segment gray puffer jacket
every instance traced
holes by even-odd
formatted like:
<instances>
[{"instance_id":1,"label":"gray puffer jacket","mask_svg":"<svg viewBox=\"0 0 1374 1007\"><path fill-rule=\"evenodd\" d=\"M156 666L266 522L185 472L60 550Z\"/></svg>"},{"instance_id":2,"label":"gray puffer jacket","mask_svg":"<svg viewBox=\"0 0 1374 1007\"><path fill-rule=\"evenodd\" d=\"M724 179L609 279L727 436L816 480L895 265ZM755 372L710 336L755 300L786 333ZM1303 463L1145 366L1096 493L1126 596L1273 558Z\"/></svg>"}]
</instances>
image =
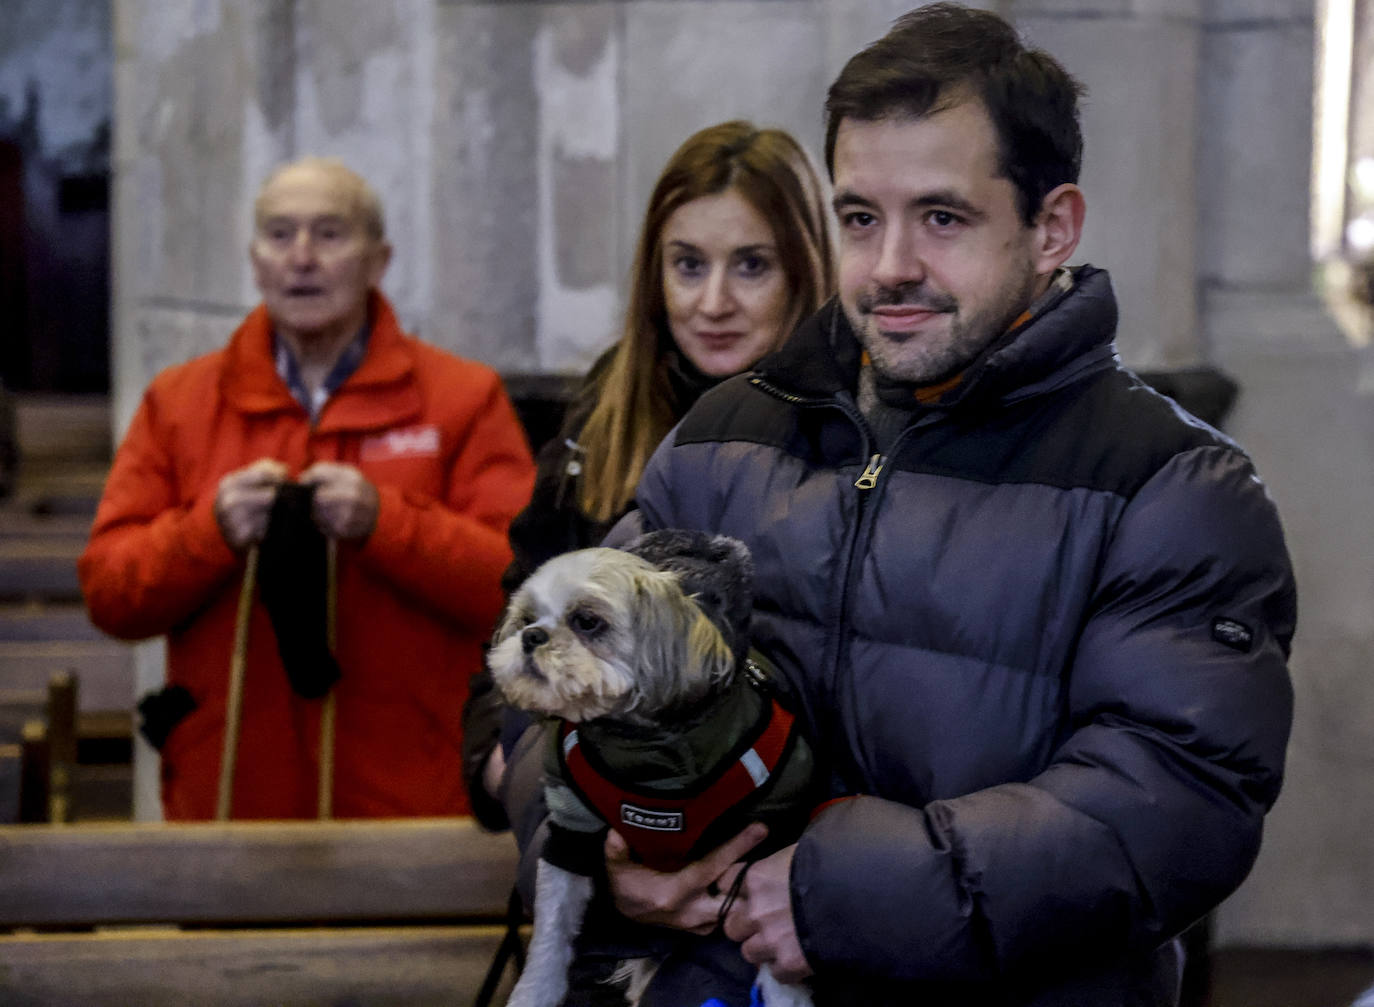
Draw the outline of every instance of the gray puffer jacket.
<instances>
[{"instance_id":1,"label":"gray puffer jacket","mask_svg":"<svg viewBox=\"0 0 1374 1007\"><path fill-rule=\"evenodd\" d=\"M939 408L923 408L882 457L854 401L860 351L837 303L827 304L781 351L704 396L655 455L638 489L640 527L704 529L745 540L756 565L754 641L790 682L817 751L835 758L836 791L856 795L825 809L802 836L792 869L793 904L802 945L815 970L819 1004L1145 1005L1174 1003L1178 970L1171 938L1237 888L1256 858L1263 818L1279 791L1293 698L1285 664L1295 624L1295 587L1278 517L1248 458L1232 441L1188 415L1121 367L1114 350L1116 306L1106 272L1081 266L1072 289L981 359Z\"/></svg>"}]
</instances>

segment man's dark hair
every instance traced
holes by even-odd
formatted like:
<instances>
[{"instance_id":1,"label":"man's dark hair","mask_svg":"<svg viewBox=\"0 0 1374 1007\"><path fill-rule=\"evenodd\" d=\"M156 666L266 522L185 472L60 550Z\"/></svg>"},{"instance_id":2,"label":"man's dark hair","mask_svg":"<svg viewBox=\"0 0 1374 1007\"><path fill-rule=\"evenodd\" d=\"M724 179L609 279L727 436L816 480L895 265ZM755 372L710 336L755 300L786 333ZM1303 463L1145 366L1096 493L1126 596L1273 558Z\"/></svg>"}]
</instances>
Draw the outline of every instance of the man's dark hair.
<instances>
[{"instance_id":1,"label":"man's dark hair","mask_svg":"<svg viewBox=\"0 0 1374 1007\"><path fill-rule=\"evenodd\" d=\"M899 18L887 35L851 58L830 88L826 104L826 164L833 181L836 136L842 119L875 121L891 117L921 117L957 103L966 94L980 97L989 114L999 139L999 174L1016 187L1019 213L1027 227L1033 222L1046 194L1060 184L1077 181L1081 164L1082 142L1077 103L1085 89L1050 54L1025 47L1014 28L994 13L943 2L922 7Z\"/></svg>"}]
</instances>

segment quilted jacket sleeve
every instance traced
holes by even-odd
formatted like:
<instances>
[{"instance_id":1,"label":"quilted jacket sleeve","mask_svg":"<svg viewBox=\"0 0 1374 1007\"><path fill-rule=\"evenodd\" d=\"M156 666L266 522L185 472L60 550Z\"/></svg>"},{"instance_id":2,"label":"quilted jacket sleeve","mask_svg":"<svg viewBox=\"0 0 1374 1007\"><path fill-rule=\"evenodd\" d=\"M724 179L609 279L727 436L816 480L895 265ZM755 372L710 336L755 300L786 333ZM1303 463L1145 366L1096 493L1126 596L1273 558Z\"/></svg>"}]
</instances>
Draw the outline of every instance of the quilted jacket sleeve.
<instances>
[{"instance_id":1,"label":"quilted jacket sleeve","mask_svg":"<svg viewBox=\"0 0 1374 1007\"><path fill-rule=\"evenodd\" d=\"M1128 949L1150 949L1210 910L1244 880L1258 851L1263 817L1278 795L1293 704L1286 661L1295 621L1295 586L1277 514L1244 456L1227 446L1211 446L1187 451L1167 463L1126 505L1103 559L1096 593L1065 681L1064 737L1048 767L1035 777L915 808L867 796L841 802L820 815L801 840L793 866L794 907L804 948L814 965L843 967L899 979L967 982L1028 973L1051 976Z\"/></svg>"},{"instance_id":2,"label":"quilted jacket sleeve","mask_svg":"<svg viewBox=\"0 0 1374 1007\"><path fill-rule=\"evenodd\" d=\"M177 499L174 469L166 447L170 440L160 420L157 382L146 394L114 459L93 525L90 541L78 562L78 574L91 619L100 629L120 638L139 639L164 633L196 612L241 567L242 561L224 542L213 513L215 488L212 484L187 504Z\"/></svg>"},{"instance_id":3,"label":"quilted jacket sleeve","mask_svg":"<svg viewBox=\"0 0 1374 1007\"><path fill-rule=\"evenodd\" d=\"M502 573L512 560L507 531L511 521L529 499L535 471L523 429L496 373L483 369L484 380L472 395L473 408L457 420L456 440L459 445L452 458L444 499L437 499L393 485L378 486L380 504L376 527L359 554L359 560L403 592L465 625L488 633L505 603L500 585Z\"/></svg>"}]
</instances>

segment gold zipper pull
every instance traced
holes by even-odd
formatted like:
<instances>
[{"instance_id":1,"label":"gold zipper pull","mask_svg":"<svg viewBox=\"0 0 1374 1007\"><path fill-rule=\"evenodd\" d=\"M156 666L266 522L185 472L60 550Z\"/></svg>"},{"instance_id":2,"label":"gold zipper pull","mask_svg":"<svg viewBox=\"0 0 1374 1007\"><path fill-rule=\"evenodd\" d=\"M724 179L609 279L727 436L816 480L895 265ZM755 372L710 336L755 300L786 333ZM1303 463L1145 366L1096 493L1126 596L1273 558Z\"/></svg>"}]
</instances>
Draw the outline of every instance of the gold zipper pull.
<instances>
[{"instance_id":1,"label":"gold zipper pull","mask_svg":"<svg viewBox=\"0 0 1374 1007\"><path fill-rule=\"evenodd\" d=\"M882 470L884 463L883 456L875 453L870 459L866 468L854 484L857 489L868 490L875 487L878 476Z\"/></svg>"}]
</instances>

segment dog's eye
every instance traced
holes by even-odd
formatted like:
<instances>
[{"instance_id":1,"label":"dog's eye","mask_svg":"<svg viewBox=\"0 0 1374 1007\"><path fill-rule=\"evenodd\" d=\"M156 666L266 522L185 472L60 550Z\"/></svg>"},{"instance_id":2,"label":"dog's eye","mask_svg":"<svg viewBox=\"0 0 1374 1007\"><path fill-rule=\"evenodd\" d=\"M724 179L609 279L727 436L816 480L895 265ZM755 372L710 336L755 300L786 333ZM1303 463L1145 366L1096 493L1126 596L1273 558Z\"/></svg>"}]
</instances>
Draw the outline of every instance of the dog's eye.
<instances>
[{"instance_id":1,"label":"dog's eye","mask_svg":"<svg viewBox=\"0 0 1374 1007\"><path fill-rule=\"evenodd\" d=\"M605 620L595 613L583 610L576 610L568 618L568 625L579 635L591 637L600 634L607 626Z\"/></svg>"}]
</instances>

